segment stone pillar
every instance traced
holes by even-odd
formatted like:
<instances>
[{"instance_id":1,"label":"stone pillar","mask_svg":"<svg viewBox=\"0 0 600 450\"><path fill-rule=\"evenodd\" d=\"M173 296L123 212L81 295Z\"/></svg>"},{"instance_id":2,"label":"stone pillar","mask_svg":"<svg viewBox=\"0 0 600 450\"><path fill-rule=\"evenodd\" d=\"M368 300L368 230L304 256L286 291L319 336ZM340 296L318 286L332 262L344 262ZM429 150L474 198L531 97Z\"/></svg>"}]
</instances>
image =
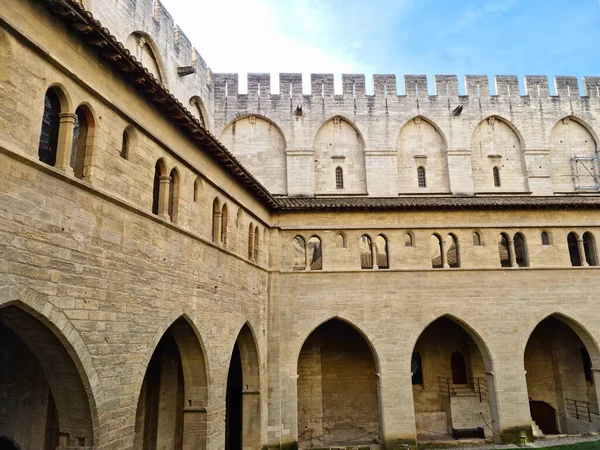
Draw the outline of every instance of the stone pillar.
<instances>
[{"instance_id":1,"label":"stone pillar","mask_svg":"<svg viewBox=\"0 0 600 450\"><path fill-rule=\"evenodd\" d=\"M191 450L201 448L205 448L205 442L207 430L206 429L207 410L205 407L197 406L191 406L187 405L183 411L183 425L182 448L184 450Z\"/></svg>"},{"instance_id":2,"label":"stone pillar","mask_svg":"<svg viewBox=\"0 0 600 450\"><path fill-rule=\"evenodd\" d=\"M455 195L473 195L474 191L471 155L471 150L463 149L448 149L447 154L450 188L451 192Z\"/></svg>"},{"instance_id":3,"label":"stone pillar","mask_svg":"<svg viewBox=\"0 0 600 450\"><path fill-rule=\"evenodd\" d=\"M447 254L445 246L445 240L442 238L440 238L441 245L440 246L441 255L442 267L445 268L449 268L449 266L447 258Z\"/></svg>"},{"instance_id":4,"label":"stone pillar","mask_svg":"<svg viewBox=\"0 0 600 450\"><path fill-rule=\"evenodd\" d=\"M71 113L62 113L58 116L60 117L60 122L57 146L56 162L55 166L56 168L65 172L70 175L73 175L73 170L70 165L70 160L73 143L74 126L77 116Z\"/></svg>"},{"instance_id":5,"label":"stone pillar","mask_svg":"<svg viewBox=\"0 0 600 450\"><path fill-rule=\"evenodd\" d=\"M305 150L289 150L286 152L287 156L287 179L288 185L287 187L289 196L308 196L313 197L315 192L314 149L307 149Z\"/></svg>"},{"instance_id":6,"label":"stone pillar","mask_svg":"<svg viewBox=\"0 0 600 450\"><path fill-rule=\"evenodd\" d=\"M488 391L491 412L493 420L494 438L495 442L521 444L521 436L525 436L530 443L533 439L532 428L532 421L529 406L529 401L524 366L515 367L514 360L506 355L506 364L502 363L500 359L496 358L493 372L487 373Z\"/></svg>"},{"instance_id":7,"label":"stone pillar","mask_svg":"<svg viewBox=\"0 0 600 450\"><path fill-rule=\"evenodd\" d=\"M169 202L170 176L168 175L161 175L159 181L159 188L158 211L158 216L164 219L169 219L169 208L168 206Z\"/></svg>"},{"instance_id":8,"label":"stone pillar","mask_svg":"<svg viewBox=\"0 0 600 450\"><path fill-rule=\"evenodd\" d=\"M514 241L511 237L508 242L509 246L509 252L511 267L517 267L516 255L515 250Z\"/></svg>"},{"instance_id":9,"label":"stone pillar","mask_svg":"<svg viewBox=\"0 0 600 450\"><path fill-rule=\"evenodd\" d=\"M242 450L253 450L260 449L262 445L261 438L262 420L260 410L261 395L259 390L242 390Z\"/></svg>"},{"instance_id":10,"label":"stone pillar","mask_svg":"<svg viewBox=\"0 0 600 450\"><path fill-rule=\"evenodd\" d=\"M375 241L372 241L371 244L371 253L372 257L373 269L377 269L379 268L377 262L377 249Z\"/></svg>"},{"instance_id":11,"label":"stone pillar","mask_svg":"<svg viewBox=\"0 0 600 450\"><path fill-rule=\"evenodd\" d=\"M553 187L550 175L550 163L549 159L550 149L527 149L523 151L528 179L528 186L533 195L553 195Z\"/></svg>"},{"instance_id":12,"label":"stone pillar","mask_svg":"<svg viewBox=\"0 0 600 450\"><path fill-rule=\"evenodd\" d=\"M578 238L578 248L580 256L580 258L582 266L589 266L589 264L586 257L585 251L584 242L582 238Z\"/></svg>"},{"instance_id":13,"label":"stone pillar","mask_svg":"<svg viewBox=\"0 0 600 450\"><path fill-rule=\"evenodd\" d=\"M367 192L369 196L378 197L397 196L399 191L398 180L398 162L396 150L365 150L365 166L366 172Z\"/></svg>"},{"instance_id":14,"label":"stone pillar","mask_svg":"<svg viewBox=\"0 0 600 450\"><path fill-rule=\"evenodd\" d=\"M222 210L217 212L213 211L213 242L217 243L221 243L221 239L222 217ZM254 235L254 230L250 233L250 237L252 244L252 255L249 255L249 258L253 259L254 249L254 242L255 244Z\"/></svg>"},{"instance_id":15,"label":"stone pillar","mask_svg":"<svg viewBox=\"0 0 600 450\"><path fill-rule=\"evenodd\" d=\"M416 444L416 426L413 402L413 392L410 374L407 370L396 370L384 371L378 374L378 386L380 405L381 439L386 449L405 449L407 444L413 446Z\"/></svg>"}]
</instances>

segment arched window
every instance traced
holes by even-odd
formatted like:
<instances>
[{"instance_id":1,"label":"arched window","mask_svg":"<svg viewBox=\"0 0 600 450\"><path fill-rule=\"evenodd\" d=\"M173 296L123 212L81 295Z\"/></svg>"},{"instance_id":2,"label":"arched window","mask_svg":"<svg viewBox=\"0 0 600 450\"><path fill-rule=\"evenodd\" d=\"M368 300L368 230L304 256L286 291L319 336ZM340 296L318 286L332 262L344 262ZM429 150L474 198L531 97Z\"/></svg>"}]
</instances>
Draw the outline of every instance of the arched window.
<instances>
[{"instance_id":1,"label":"arched window","mask_svg":"<svg viewBox=\"0 0 600 450\"><path fill-rule=\"evenodd\" d=\"M375 250L377 267L380 269L389 269L388 247L387 240L383 235L378 235L375 240Z\"/></svg>"},{"instance_id":2,"label":"arched window","mask_svg":"<svg viewBox=\"0 0 600 450\"><path fill-rule=\"evenodd\" d=\"M194 182L193 200L196 204L197 203L199 202L202 189L202 181L198 176Z\"/></svg>"},{"instance_id":3,"label":"arched window","mask_svg":"<svg viewBox=\"0 0 600 450\"><path fill-rule=\"evenodd\" d=\"M336 235L336 240L335 240L337 249L338 248L346 248L346 236L342 233L341 232Z\"/></svg>"},{"instance_id":4,"label":"arched window","mask_svg":"<svg viewBox=\"0 0 600 450\"><path fill-rule=\"evenodd\" d=\"M594 238L592 234L588 232L583 234L583 240L584 250L586 261L589 266L597 266L598 264Z\"/></svg>"},{"instance_id":5,"label":"arched window","mask_svg":"<svg viewBox=\"0 0 600 450\"><path fill-rule=\"evenodd\" d=\"M221 235L221 214L222 214L220 202L219 198L215 198L213 202L213 211L212 234L212 241L217 243L220 239Z\"/></svg>"},{"instance_id":6,"label":"arched window","mask_svg":"<svg viewBox=\"0 0 600 450\"><path fill-rule=\"evenodd\" d=\"M80 106L76 111L70 162L70 165L73 170L74 176L80 179L84 179L85 163L86 156L90 145L88 141L94 125L93 121L93 117L89 109L84 106Z\"/></svg>"},{"instance_id":7,"label":"arched window","mask_svg":"<svg viewBox=\"0 0 600 450\"><path fill-rule=\"evenodd\" d=\"M404 239L404 243L405 247L413 247L413 237L411 233L406 233Z\"/></svg>"},{"instance_id":8,"label":"arched window","mask_svg":"<svg viewBox=\"0 0 600 450\"><path fill-rule=\"evenodd\" d=\"M547 246L550 245L549 236L547 232L545 231L544 230L541 234L541 242L543 246Z\"/></svg>"},{"instance_id":9,"label":"arched window","mask_svg":"<svg viewBox=\"0 0 600 450\"><path fill-rule=\"evenodd\" d=\"M482 241L480 233L476 231L474 231L473 234L473 245L476 246L482 246Z\"/></svg>"},{"instance_id":10,"label":"arched window","mask_svg":"<svg viewBox=\"0 0 600 450\"><path fill-rule=\"evenodd\" d=\"M306 247L304 238L300 236L296 236L293 240L292 244L293 250L293 270L305 270L306 266Z\"/></svg>"},{"instance_id":11,"label":"arched window","mask_svg":"<svg viewBox=\"0 0 600 450\"><path fill-rule=\"evenodd\" d=\"M419 353L416 351L412 353L411 362L411 367L412 385L423 385L423 377L421 357Z\"/></svg>"},{"instance_id":12,"label":"arched window","mask_svg":"<svg viewBox=\"0 0 600 450\"><path fill-rule=\"evenodd\" d=\"M168 214L171 222L175 223L177 222L179 205L179 196L180 178L177 169L174 168L170 173L169 188Z\"/></svg>"},{"instance_id":13,"label":"arched window","mask_svg":"<svg viewBox=\"0 0 600 450\"><path fill-rule=\"evenodd\" d=\"M221 219L221 236L220 240L224 247L225 246L227 245L227 240L228 234L227 236L228 228L228 209L226 204L224 204L222 208Z\"/></svg>"},{"instance_id":14,"label":"arched window","mask_svg":"<svg viewBox=\"0 0 600 450\"><path fill-rule=\"evenodd\" d=\"M459 250L456 237L452 233L446 236L445 244L446 256L447 263L450 268L460 268L460 259Z\"/></svg>"},{"instance_id":15,"label":"arched window","mask_svg":"<svg viewBox=\"0 0 600 450\"><path fill-rule=\"evenodd\" d=\"M254 240L253 257L255 261L258 261L259 251L259 230L258 225L256 228L255 226L254 236Z\"/></svg>"},{"instance_id":16,"label":"arched window","mask_svg":"<svg viewBox=\"0 0 600 450\"><path fill-rule=\"evenodd\" d=\"M516 263L518 267L528 267L527 252L525 240L524 236L520 233L516 233L514 237L514 248Z\"/></svg>"},{"instance_id":17,"label":"arched window","mask_svg":"<svg viewBox=\"0 0 600 450\"><path fill-rule=\"evenodd\" d=\"M46 93L44 101L44 111L43 115L40 139L38 149L39 160L51 166L55 166L56 162L59 130L60 124L61 105L58 97L54 89L49 89Z\"/></svg>"},{"instance_id":18,"label":"arched window","mask_svg":"<svg viewBox=\"0 0 600 450\"><path fill-rule=\"evenodd\" d=\"M337 167L335 173L336 171L336 189L343 189L344 187L343 173L343 169L341 167Z\"/></svg>"},{"instance_id":19,"label":"arched window","mask_svg":"<svg viewBox=\"0 0 600 450\"><path fill-rule=\"evenodd\" d=\"M248 229L248 259L251 260L254 258L254 248L255 244L254 233L254 227L253 223L250 223Z\"/></svg>"},{"instance_id":20,"label":"arched window","mask_svg":"<svg viewBox=\"0 0 600 450\"><path fill-rule=\"evenodd\" d=\"M164 208L162 200L166 194L164 185L161 183L161 179L166 173L166 168L163 160L158 160L155 166L153 186L152 209L152 213L156 215L162 215L165 213L163 208Z\"/></svg>"},{"instance_id":21,"label":"arched window","mask_svg":"<svg viewBox=\"0 0 600 450\"><path fill-rule=\"evenodd\" d=\"M360 249L360 257L361 269L372 269L373 267L372 246L372 242L369 236L363 235L360 239L359 245Z\"/></svg>"},{"instance_id":22,"label":"arched window","mask_svg":"<svg viewBox=\"0 0 600 450\"><path fill-rule=\"evenodd\" d=\"M567 239L571 265L575 267L578 267L582 265L581 256L579 251L578 240L578 236L573 232L568 235Z\"/></svg>"},{"instance_id":23,"label":"arched window","mask_svg":"<svg viewBox=\"0 0 600 450\"><path fill-rule=\"evenodd\" d=\"M131 142L130 131L126 128L123 133L121 150L120 153L121 158L128 160L129 158Z\"/></svg>"},{"instance_id":24,"label":"arched window","mask_svg":"<svg viewBox=\"0 0 600 450\"><path fill-rule=\"evenodd\" d=\"M432 268L436 269L439 268L443 268L443 261L442 256L443 252L442 245L442 240L437 234L433 234L430 238L430 252Z\"/></svg>"},{"instance_id":25,"label":"arched window","mask_svg":"<svg viewBox=\"0 0 600 450\"><path fill-rule=\"evenodd\" d=\"M422 188L426 188L426 172L424 167L420 166L417 170L418 182L418 186Z\"/></svg>"},{"instance_id":26,"label":"arched window","mask_svg":"<svg viewBox=\"0 0 600 450\"><path fill-rule=\"evenodd\" d=\"M500 233L498 241L498 248L501 267L511 267L511 253L508 236L504 233Z\"/></svg>"},{"instance_id":27,"label":"arched window","mask_svg":"<svg viewBox=\"0 0 600 450\"><path fill-rule=\"evenodd\" d=\"M499 187L501 186L500 173L499 169L497 166L493 168L493 173L494 185L495 187Z\"/></svg>"},{"instance_id":28,"label":"arched window","mask_svg":"<svg viewBox=\"0 0 600 450\"><path fill-rule=\"evenodd\" d=\"M307 248L309 269L312 270L322 270L322 250L321 241L318 237L314 236L309 239Z\"/></svg>"}]
</instances>

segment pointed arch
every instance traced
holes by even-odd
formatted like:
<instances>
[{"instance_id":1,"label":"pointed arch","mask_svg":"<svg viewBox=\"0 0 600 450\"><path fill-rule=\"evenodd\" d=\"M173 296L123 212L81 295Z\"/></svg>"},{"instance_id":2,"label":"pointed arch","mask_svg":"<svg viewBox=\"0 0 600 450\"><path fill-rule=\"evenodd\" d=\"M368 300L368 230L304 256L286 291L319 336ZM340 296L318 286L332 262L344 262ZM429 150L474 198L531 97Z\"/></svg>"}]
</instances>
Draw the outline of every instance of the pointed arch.
<instances>
[{"instance_id":1,"label":"pointed arch","mask_svg":"<svg viewBox=\"0 0 600 450\"><path fill-rule=\"evenodd\" d=\"M221 231L220 242L221 242L223 246L227 246L228 240L228 225L229 227L228 221L229 219L228 208L226 203L224 203L221 212Z\"/></svg>"},{"instance_id":2,"label":"pointed arch","mask_svg":"<svg viewBox=\"0 0 600 450\"><path fill-rule=\"evenodd\" d=\"M134 127L131 125L129 125L124 129L122 138L120 154L121 158L128 160L132 157L135 151L137 144L137 134Z\"/></svg>"},{"instance_id":3,"label":"pointed arch","mask_svg":"<svg viewBox=\"0 0 600 450\"><path fill-rule=\"evenodd\" d=\"M226 397L226 434L225 438L226 448L260 448L262 440L262 404L260 363L261 359L256 335L248 321L242 327L233 345L229 367Z\"/></svg>"},{"instance_id":4,"label":"pointed arch","mask_svg":"<svg viewBox=\"0 0 600 450\"><path fill-rule=\"evenodd\" d=\"M551 130L548 140L550 148L550 173L554 192L566 192L591 190L597 192L598 167L592 163L590 158L594 158L597 152L599 142L597 133L587 122L574 115L570 115L562 118L555 123ZM581 158L575 161L571 159L575 156ZM577 174L576 178L572 177L575 172Z\"/></svg>"},{"instance_id":5,"label":"pointed arch","mask_svg":"<svg viewBox=\"0 0 600 450\"><path fill-rule=\"evenodd\" d=\"M168 210L168 215L172 223L177 223L179 214L180 192L181 177L180 177L178 169L176 167L171 170L169 177L169 187Z\"/></svg>"},{"instance_id":6,"label":"pointed arch","mask_svg":"<svg viewBox=\"0 0 600 450\"><path fill-rule=\"evenodd\" d=\"M224 128L220 138L223 143L252 173L272 194L287 195L287 140L281 128L273 121L262 115L246 114L238 116Z\"/></svg>"},{"instance_id":7,"label":"pointed arch","mask_svg":"<svg viewBox=\"0 0 600 450\"><path fill-rule=\"evenodd\" d=\"M398 174L400 182L399 188L400 192L420 192L425 189L429 192L450 192L450 187L448 163L446 154L447 142L445 135L436 123L422 115L416 115L402 125L397 136L398 158Z\"/></svg>"},{"instance_id":8,"label":"pointed arch","mask_svg":"<svg viewBox=\"0 0 600 450\"><path fill-rule=\"evenodd\" d=\"M523 151L526 147L521 133L510 121L500 116L492 115L479 122L473 130L471 138L471 158L474 188L476 192L495 192L499 190L507 192L528 192L529 184ZM510 183L504 182L500 179L501 172L505 182L510 179Z\"/></svg>"},{"instance_id":9,"label":"pointed arch","mask_svg":"<svg viewBox=\"0 0 600 450\"><path fill-rule=\"evenodd\" d=\"M130 34L125 43L125 45L131 53L157 80L157 81L165 86L167 86L165 66L157 45L149 34L138 30Z\"/></svg>"},{"instance_id":10,"label":"pointed arch","mask_svg":"<svg viewBox=\"0 0 600 450\"><path fill-rule=\"evenodd\" d=\"M362 194L367 193L365 153L364 155L365 141L361 133L353 122L339 115L336 115L321 123L315 136L314 141L315 157L314 155L315 194L338 194L341 189L347 194ZM343 188L338 187L338 174L342 175Z\"/></svg>"},{"instance_id":11,"label":"pointed arch","mask_svg":"<svg viewBox=\"0 0 600 450\"><path fill-rule=\"evenodd\" d=\"M254 261L258 262L259 256L259 247L260 235L259 228L260 227L256 226L254 232L254 242L253 255Z\"/></svg>"},{"instance_id":12,"label":"pointed arch","mask_svg":"<svg viewBox=\"0 0 600 450\"><path fill-rule=\"evenodd\" d=\"M205 449L207 436L208 368L204 345L191 317L179 309L171 313L156 333L148 362L138 398L135 427L136 448L150 449L161 446L178 448L183 444Z\"/></svg>"},{"instance_id":13,"label":"pointed arch","mask_svg":"<svg viewBox=\"0 0 600 450\"><path fill-rule=\"evenodd\" d=\"M95 437L100 434L99 427L98 406L103 404L104 398L98 376L92 363L92 358L81 336L61 309L57 308L43 295L24 286L9 283L0 287L0 324L16 335L34 355L43 372L55 403L59 422L59 431L92 446ZM65 376L70 380L69 386L64 383Z\"/></svg>"}]
</instances>

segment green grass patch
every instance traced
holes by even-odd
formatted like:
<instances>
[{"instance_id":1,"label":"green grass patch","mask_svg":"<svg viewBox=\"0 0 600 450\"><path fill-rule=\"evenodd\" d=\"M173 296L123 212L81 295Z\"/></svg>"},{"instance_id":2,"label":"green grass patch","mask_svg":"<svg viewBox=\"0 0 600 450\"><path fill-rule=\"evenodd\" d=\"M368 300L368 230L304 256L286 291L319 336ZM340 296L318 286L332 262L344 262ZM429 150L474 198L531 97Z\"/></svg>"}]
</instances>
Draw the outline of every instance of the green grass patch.
<instances>
[{"instance_id":1,"label":"green grass patch","mask_svg":"<svg viewBox=\"0 0 600 450\"><path fill-rule=\"evenodd\" d=\"M548 450L600 450L600 441L596 441L592 442L588 442L576 444L552 447L548 447Z\"/></svg>"}]
</instances>

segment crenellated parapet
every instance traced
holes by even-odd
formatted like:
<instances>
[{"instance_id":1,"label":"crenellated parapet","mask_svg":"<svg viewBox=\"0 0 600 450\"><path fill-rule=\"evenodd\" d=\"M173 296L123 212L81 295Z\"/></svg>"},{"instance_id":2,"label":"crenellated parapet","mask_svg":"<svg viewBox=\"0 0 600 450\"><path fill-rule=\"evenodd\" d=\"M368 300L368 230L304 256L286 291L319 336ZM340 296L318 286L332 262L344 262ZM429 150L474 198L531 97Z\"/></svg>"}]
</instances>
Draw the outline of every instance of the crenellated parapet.
<instances>
[{"instance_id":1,"label":"crenellated parapet","mask_svg":"<svg viewBox=\"0 0 600 450\"><path fill-rule=\"evenodd\" d=\"M215 132L252 172L262 172L263 182L277 188L276 195L357 195L386 196L428 194L516 193L545 195L573 192L577 169L571 159L578 157L595 158L600 128L600 77L583 78L583 96L577 77L555 76L552 91L546 76L528 76L521 80L516 76L495 76L492 83L486 75L467 75L461 86L456 75L436 75L432 84L425 75L404 75L399 86L395 75L377 74L369 81L374 88L367 94L365 75L342 74L341 93L337 93L333 74L311 74L310 92L305 94L302 74L279 74L279 92L272 91L270 74L248 74L248 92L240 95L238 74L218 74L214 75L215 113ZM276 127L284 143L282 150L267 152L270 144L266 141L258 151L247 141L243 122L248 116L252 126ZM267 172L271 161L284 154L288 156L285 173ZM418 189L417 168L435 173L424 189ZM334 173L350 174L348 184L355 189L336 187ZM586 186L600 185L596 174ZM504 177L502 182L493 179L496 172ZM248 136L256 135L257 131L248 131ZM585 174L589 168L581 168Z\"/></svg>"}]
</instances>

